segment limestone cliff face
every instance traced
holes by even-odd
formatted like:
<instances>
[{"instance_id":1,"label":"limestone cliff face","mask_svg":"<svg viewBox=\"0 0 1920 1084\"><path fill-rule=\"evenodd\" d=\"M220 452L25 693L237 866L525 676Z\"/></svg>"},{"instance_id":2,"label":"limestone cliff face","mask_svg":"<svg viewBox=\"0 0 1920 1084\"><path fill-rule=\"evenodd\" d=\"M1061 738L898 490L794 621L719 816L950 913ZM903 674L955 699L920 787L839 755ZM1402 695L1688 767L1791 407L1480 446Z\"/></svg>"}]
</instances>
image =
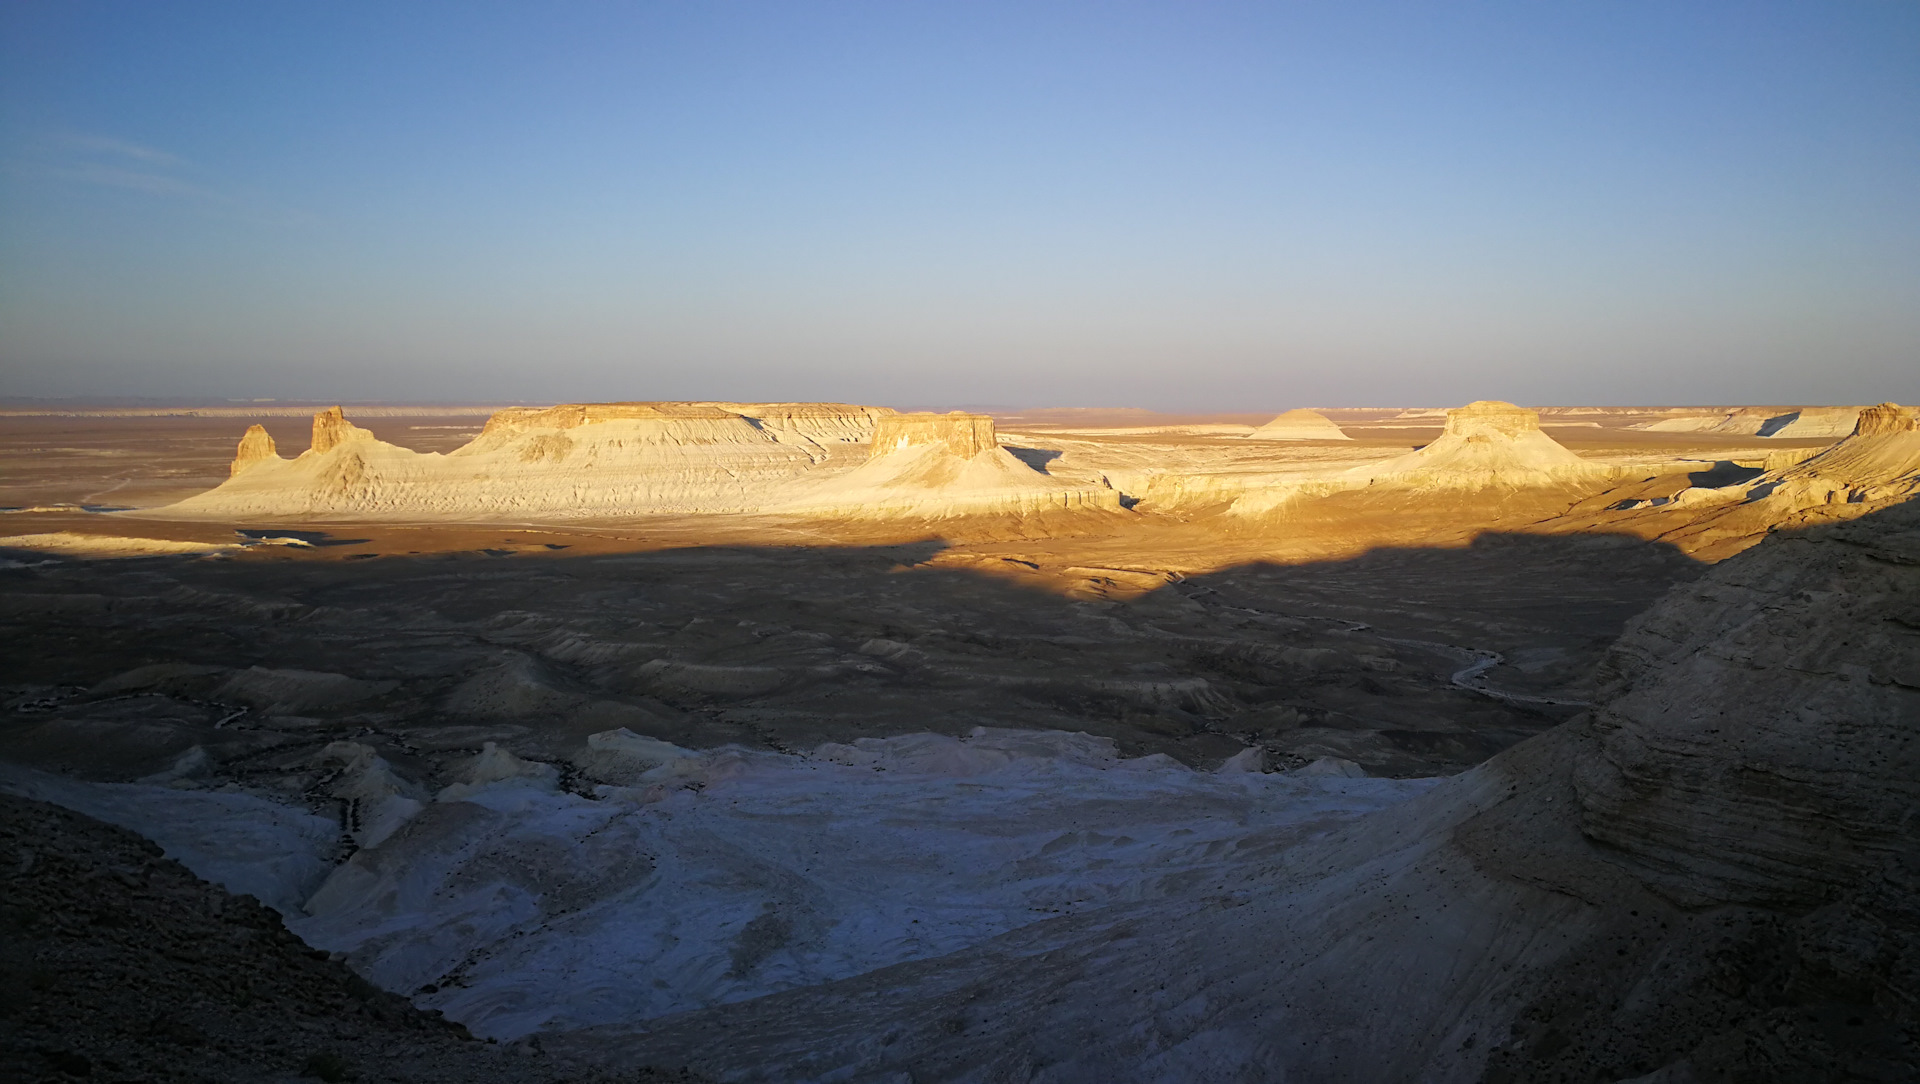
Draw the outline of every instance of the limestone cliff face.
<instances>
[{"instance_id":1,"label":"limestone cliff face","mask_svg":"<svg viewBox=\"0 0 1920 1084\"><path fill-rule=\"evenodd\" d=\"M238 444L236 456L230 466L230 477L239 475L242 471L261 461L278 458L275 441L263 426L255 424L249 427Z\"/></svg>"},{"instance_id":2,"label":"limestone cliff face","mask_svg":"<svg viewBox=\"0 0 1920 1084\"><path fill-rule=\"evenodd\" d=\"M915 446L926 445L944 446L950 453L969 460L982 451L999 446L993 420L989 416L955 411L950 413L905 413L882 418L875 427L870 456L877 457Z\"/></svg>"},{"instance_id":3,"label":"limestone cliff face","mask_svg":"<svg viewBox=\"0 0 1920 1084\"><path fill-rule=\"evenodd\" d=\"M341 407L335 406L314 414L310 454L321 455L351 441L376 439L370 431L358 427L345 419Z\"/></svg>"},{"instance_id":4,"label":"limestone cliff face","mask_svg":"<svg viewBox=\"0 0 1920 1084\"><path fill-rule=\"evenodd\" d=\"M228 483L168 508L181 516L397 518L579 517L653 514L787 512L841 516L1024 514L1056 509L1119 508L1112 489L1064 485L1021 463L998 445L991 419L981 415L899 415L888 409L825 403L608 403L497 411L474 441L446 455L417 453L385 442L346 421L338 406L315 415L312 448L291 462L272 456L270 438L249 434Z\"/></svg>"},{"instance_id":5,"label":"limestone cliff face","mask_svg":"<svg viewBox=\"0 0 1920 1084\"><path fill-rule=\"evenodd\" d=\"M1633 624L1613 652L1614 692L1592 717L1599 750L1578 772L1585 833L1612 848L1651 884L1688 905L1724 902L1812 906L1842 887L1885 876L1897 865L1914 872L1920 813L1920 505L1908 503L1862 520L1781 536L1683 588Z\"/></svg>"}]
</instances>

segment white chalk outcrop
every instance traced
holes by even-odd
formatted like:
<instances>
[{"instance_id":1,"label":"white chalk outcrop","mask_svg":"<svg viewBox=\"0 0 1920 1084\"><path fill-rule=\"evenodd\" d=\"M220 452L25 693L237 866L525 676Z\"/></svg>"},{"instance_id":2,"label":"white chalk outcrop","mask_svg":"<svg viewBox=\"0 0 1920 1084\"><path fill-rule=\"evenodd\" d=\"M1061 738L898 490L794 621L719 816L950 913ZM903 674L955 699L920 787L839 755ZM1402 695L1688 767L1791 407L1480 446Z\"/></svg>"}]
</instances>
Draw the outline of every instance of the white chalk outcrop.
<instances>
[{"instance_id":1,"label":"white chalk outcrop","mask_svg":"<svg viewBox=\"0 0 1920 1084\"><path fill-rule=\"evenodd\" d=\"M1029 514L1066 510L1119 510L1119 493L1109 487L1065 484L1028 466L999 445L990 416L954 412L897 414L881 418L874 428L870 457L865 464L845 474L822 480L809 491L774 507L774 511L863 518L897 516L929 518L990 514Z\"/></svg>"},{"instance_id":2,"label":"white chalk outcrop","mask_svg":"<svg viewBox=\"0 0 1920 1084\"><path fill-rule=\"evenodd\" d=\"M1610 472L1577 456L1541 431L1538 412L1505 402L1479 401L1448 411L1444 434L1427 446L1384 462L1357 467L1344 472L1343 478L1365 485L1384 485L1420 489L1518 489L1605 480Z\"/></svg>"},{"instance_id":3,"label":"white chalk outcrop","mask_svg":"<svg viewBox=\"0 0 1920 1084\"><path fill-rule=\"evenodd\" d=\"M1752 492L1768 501L1798 507L1835 503L1870 504L1907 499L1920 493L1920 431L1916 431L1916 419L1912 410L1890 402L1859 410L1850 435L1828 449L1799 463L1770 472L1753 484Z\"/></svg>"},{"instance_id":4,"label":"white chalk outcrop","mask_svg":"<svg viewBox=\"0 0 1920 1084\"><path fill-rule=\"evenodd\" d=\"M886 408L824 404L616 403L499 410L471 443L449 454L420 453L382 441L344 418L338 407L316 414L311 448L292 461L278 457L265 431L255 426L242 441L227 483L160 511L173 516L299 518L319 515L340 518L544 516L577 517L634 514L758 511L781 497L787 483L818 466L852 462Z\"/></svg>"},{"instance_id":5,"label":"white chalk outcrop","mask_svg":"<svg viewBox=\"0 0 1920 1084\"><path fill-rule=\"evenodd\" d=\"M1843 518L1920 494L1920 434L1913 411L1891 402L1859 410L1849 436L1826 449L1800 449L1768 456L1765 474L1721 487L1698 486L1681 491L1670 502L1672 506L1707 509L1713 515L1702 523L1708 529L1753 531L1809 509L1832 508Z\"/></svg>"},{"instance_id":6,"label":"white chalk outcrop","mask_svg":"<svg viewBox=\"0 0 1920 1084\"><path fill-rule=\"evenodd\" d=\"M1247 439L1270 440L1349 440L1353 439L1331 420L1317 411L1302 408L1285 411L1247 435Z\"/></svg>"},{"instance_id":7,"label":"white chalk outcrop","mask_svg":"<svg viewBox=\"0 0 1920 1084\"><path fill-rule=\"evenodd\" d=\"M1851 433L1862 408L1853 406L1817 406L1790 408L1766 407L1745 407L1695 413L1683 413L1638 424L1632 427L1653 432L1703 433L1784 438L1840 438Z\"/></svg>"},{"instance_id":8,"label":"white chalk outcrop","mask_svg":"<svg viewBox=\"0 0 1920 1084\"><path fill-rule=\"evenodd\" d=\"M226 484L158 511L177 517L388 518L602 517L643 514L771 512L833 517L944 517L987 514L1031 514L1053 510L1118 509L1118 494L1105 487L1064 484L1026 465L998 445L991 418L968 413L899 415L889 409L836 404L616 403L506 409L495 413L474 441L448 454L419 453L381 441L345 418L338 407L316 414L311 449L290 461L279 456L265 430L255 425L242 440Z\"/></svg>"}]
</instances>

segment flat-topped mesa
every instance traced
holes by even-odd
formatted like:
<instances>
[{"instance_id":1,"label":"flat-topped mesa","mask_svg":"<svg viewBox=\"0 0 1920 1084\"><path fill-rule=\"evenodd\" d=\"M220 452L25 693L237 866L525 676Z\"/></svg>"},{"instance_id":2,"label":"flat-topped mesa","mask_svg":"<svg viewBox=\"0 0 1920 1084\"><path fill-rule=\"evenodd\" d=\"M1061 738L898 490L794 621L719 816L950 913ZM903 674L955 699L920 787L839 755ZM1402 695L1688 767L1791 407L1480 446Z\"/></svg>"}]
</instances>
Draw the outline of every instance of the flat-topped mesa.
<instances>
[{"instance_id":1,"label":"flat-topped mesa","mask_svg":"<svg viewBox=\"0 0 1920 1084\"><path fill-rule=\"evenodd\" d=\"M1506 401L1473 401L1465 406L1448 410L1443 436L1457 436L1469 441L1510 440L1541 430L1539 413Z\"/></svg>"},{"instance_id":2,"label":"flat-topped mesa","mask_svg":"<svg viewBox=\"0 0 1920 1084\"><path fill-rule=\"evenodd\" d=\"M312 431L311 450L314 454L323 454L351 440L360 439L374 439L371 432L356 426L344 418L342 408L336 405L314 415Z\"/></svg>"},{"instance_id":3,"label":"flat-topped mesa","mask_svg":"<svg viewBox=\"0 0 1920 1084\"><path fill-rule=\"evenodd\" d=\"M1299 408L1283 412L1248 435L1249 439L1280 440L1353 440L1338 425L1321 413L1310 409Z\"/></svg>"},{"instance_id":4,"label":"flat-topped mesa","mask_svg":"<svg viewBox=\"0 0 1920 1084\"><path fill-rule=\"evenodd\" d=\"M1582 459L1541 431L1537 411L1498 401L1479 401L1448 411L1444 433L1431 444L1393 459L1347 470L1341 478L1367 485L1384 484L1421 489L1497 489L1506 490L1586 484L1610 477L1610 471Z\"/></svg>"},{"instance_id":5,"label":"flat-topped mesa","mask_svg":"<svg viewBox=\"0 0 1920 1084\"><path fill-rule=\"evenodd\" d=\"M261 461L279 458L274 440L262 425L254 424L248 428L238 444L236 456L230 466L230 477L236 476L246 469Z\"/></svg>"},{"instance_id":6,"label":"flat-topped mesa","mask_svg":"<svg viewBox=\"0 0 1920 1084\"><path fill-rule=\"evenodd\" d=\"M519 441L528 434L560 435L589 426L614 426L626 430L619 440L630 443L688 446L723 444L751 445L764 438L805 452L815 461L829 457L834 446L867 441L878 418L894 413L890 409L837 403L666 402L572 403L543 408L513 407L494 412L476 440L453 455L469 455L495 451Z\"/></svg>"},{"instance_id":7,"label":"flat-topped mesa","mask_svg":"<svg viewBox=\"0 0 1920 1084\"><path fill-rule=\"evenodd\" d=\"M915 446L942 445L955 456L970 460L985 450L999 447L993 420L990 416L956 411L944 414L925 412L896 414L880 418L875 426L869 458L877 458Z\"/></svg>"}]
</instances>

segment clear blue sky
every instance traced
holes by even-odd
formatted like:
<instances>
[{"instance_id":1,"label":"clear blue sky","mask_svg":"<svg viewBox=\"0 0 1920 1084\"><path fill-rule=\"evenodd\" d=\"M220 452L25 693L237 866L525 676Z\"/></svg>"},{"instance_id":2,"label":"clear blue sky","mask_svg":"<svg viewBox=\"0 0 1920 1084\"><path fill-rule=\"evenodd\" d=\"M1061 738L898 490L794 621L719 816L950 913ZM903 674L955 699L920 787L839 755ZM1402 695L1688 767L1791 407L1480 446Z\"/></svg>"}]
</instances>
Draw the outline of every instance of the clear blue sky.
<instances>
[{"instance_id":1,"label":"clear blue sky","mask_svg":"<svg viewBox=\"0 0 1920 1084\"><path fill-rule=\"evenodd\" d=\"M1084 3L122 3L0 0L0 394L453 399L839 399L899 404L1120 405L1199 410L1462 402L1483 396L1538 403L1845 402L1920 398L1920 4L1912 3Z\"/></svg>"}]
</instances>

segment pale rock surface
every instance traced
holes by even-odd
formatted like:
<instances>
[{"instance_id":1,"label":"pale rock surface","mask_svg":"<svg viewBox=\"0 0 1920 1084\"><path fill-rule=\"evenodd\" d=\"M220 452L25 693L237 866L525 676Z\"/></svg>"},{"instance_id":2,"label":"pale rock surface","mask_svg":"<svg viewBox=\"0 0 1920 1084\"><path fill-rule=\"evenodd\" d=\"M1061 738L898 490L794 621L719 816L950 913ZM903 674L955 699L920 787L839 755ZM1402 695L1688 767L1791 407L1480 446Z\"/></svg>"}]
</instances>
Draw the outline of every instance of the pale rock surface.
<instances>
[{"instance_id":1,"label":"pale rock surface","mask_svg":"<svg viewBox=\"0 0 1920 1084\"><path fill-rule=\"evenodd\" d=\"M1289 477L1272 477L1263 486L1255 476L1237 480L1235 486L1179 493L1180 501L1191 502L1204 496L1232 499L1231 513L1242 516L1264 515L1303 499L1362 489L1398 498L1431 494L1479 494L1496 498L1525 491L1564 491L1599 488L1615 475L1609 467L1582 459L1541 431L1538 412L1505 402L1479 401L1447 411L1443 434L1428 445L1387 460Z\"/></svg>"},{"instance_id":2,"label":"pale rock surface","mask_svg":"<svg viewBox=\"0 0 1920 1084\"><path fill-rule=\"evenodd\" d=\"M235 458L230 466L230 476L236 476L249 467L260 461L279 458L274 440L263 426L255 424L248 427L238 445Z\"/></svg>"},{"instance_id":3,"label":"pale rock surface","mask_svg":"<svg viewBox=\"0 0 1920 1084\"><path fill-rule=\"evenodd\" d=\"M1754 486L1767 501L1798 506L1837 502L1864 504L1906 499L1920 491L1920 437L1912 411L1891 402L1861 410L1851 435L1822 453L1762 477Z\"/></svg>"},{"instance_id":4,"label":"pale rock surface","mask_svg":"<svg viewBox=\"0 0 1920 1084\"><path fill-rule=\"evenodd\" d=\"M337 407L315 415L312 448L291 462L276 456L264 432L244 438L228 483L157 512L182 517L488 518L533 516L559 518L667 513L777 513L838 518L1026 515L1058 510L1119 510L1118 495L1108 487L1065 483L1034 470L999 446L990 417L961 413L900 415L886 409L833 404L611 403L497 411L474 441L446 455L418 453L383 442L349 422Z\"/></svg>"},{"instance_id":5,"label":"pale rock surface","mask_svg":"<svg viewBox=\"0 0 1920 1084\"><path fill-rule=\"evenodd\" d=\"M473 442L450 453L418 453L379 440L344 418L338 407L316 414L311 449L292 460L256 456L257 444L236 458L232 477L220 487L155 512L185 518L247 516L297 518L321 515L344 518L545 516L559 518L656 513L750 512L777 500L787 485L817 466L847 465L886 409L829 404L616 403L571 405L544 409L513 408L496 412Z\"/></svg>"},{"instance_id":6,"label":"pale rock surface","mask_svg":"<svg viewBox=\"0 0 1920 1084\"><path fill-rule=\"evenodd\" d=\"M1920 436L1913 411L1897 404L1885 403L1860 410L1851 435L1827 448L1767 458L1768 469L1760 477L1720 488L1692 487L1676 495L1670 503L1681 508L1702 508L1708 513L1676 534L1755 532L1813 509L1829 513L1829 518L1850 518L1920 494Z\"/></svg>"},{"instance_id":7,"label":"pale rock surface","mask_svg":"<svg viewBox=\"0 0 1920 1084\"><path fill-rule=\"evenodd\" d=\"M85 559L114 559L159 556L200 556L223 553L239 548L237 543L210 543L164 540L130 536L89 534L67 531L0 536L0 548L35 551Z\"/></svg>"},{"instance_id":8,"label":"pale rock surface","mask_svg":"<svg viewBox=\"0 0 1920 1084\"><path fill-rule=\"evenodd\" d=\"M1062 484L1022 462L1000 446L990 416L954 412L896 415L877 424L869 461L846 474L824 479L771 509L785 513L864 518L888 517L943 518L967 515L1004 514L1025 515L1052 511L1119 510L1119 494L1109 487Z\"/></svg>"},{"instance_id":9,"label":"pale rock surface","mask_svg":"<svg viewBox=\"0 0 1920 1084\"><path fill-rule=\"evenodd\" d=\"M344 803L343 819L349 836L361 847L376 847L426 807L425 796L418 785L397 774L390 763L372 747L358 742L339 741L331 743L313 758L318 766L341 766L327 792Z\"/></svg>"},{"instance_id":10,"label":"pale rock surface","mask_svg":"<svg viewBox=\"0 0 1920 1084\"><path fill-rule=\"evenodd\" d=\"M1541 431L1538 412L1499 401L1479 401L1448 411L1443 435L1426 446L1402 456L1346 471L1346 477L1363 484L1446 489L1514 489L1596 481L1608 478L1608 472L1572 453Z\"/></svg>"},{"instance_id":11,"label":"pale rock surface","mask_svg":"<svg viewBox=\"0 0 1920 1084\"><path fill-rule=\"evenodd\" d=\"M1847 406L1816 406L1794 408L1746 407L1701 413L1687 413L1637 424L1632 427L1654 432L1706 433L1785 438L1838 438L1850 434L1862 408Z\"/></svg>"},{"instance_id":12,"label":"pale rock surface","mask_svg":"<svg viewBox=\"0 0 1920 1084\"><path fill-rule=\"evenodd\" d=\"M1248 439L1271 440L1352 440L1350 436L1326 416L1310 409L1300 408L1286 411L1247 434Z\"/></svg>"}]
</instances>

